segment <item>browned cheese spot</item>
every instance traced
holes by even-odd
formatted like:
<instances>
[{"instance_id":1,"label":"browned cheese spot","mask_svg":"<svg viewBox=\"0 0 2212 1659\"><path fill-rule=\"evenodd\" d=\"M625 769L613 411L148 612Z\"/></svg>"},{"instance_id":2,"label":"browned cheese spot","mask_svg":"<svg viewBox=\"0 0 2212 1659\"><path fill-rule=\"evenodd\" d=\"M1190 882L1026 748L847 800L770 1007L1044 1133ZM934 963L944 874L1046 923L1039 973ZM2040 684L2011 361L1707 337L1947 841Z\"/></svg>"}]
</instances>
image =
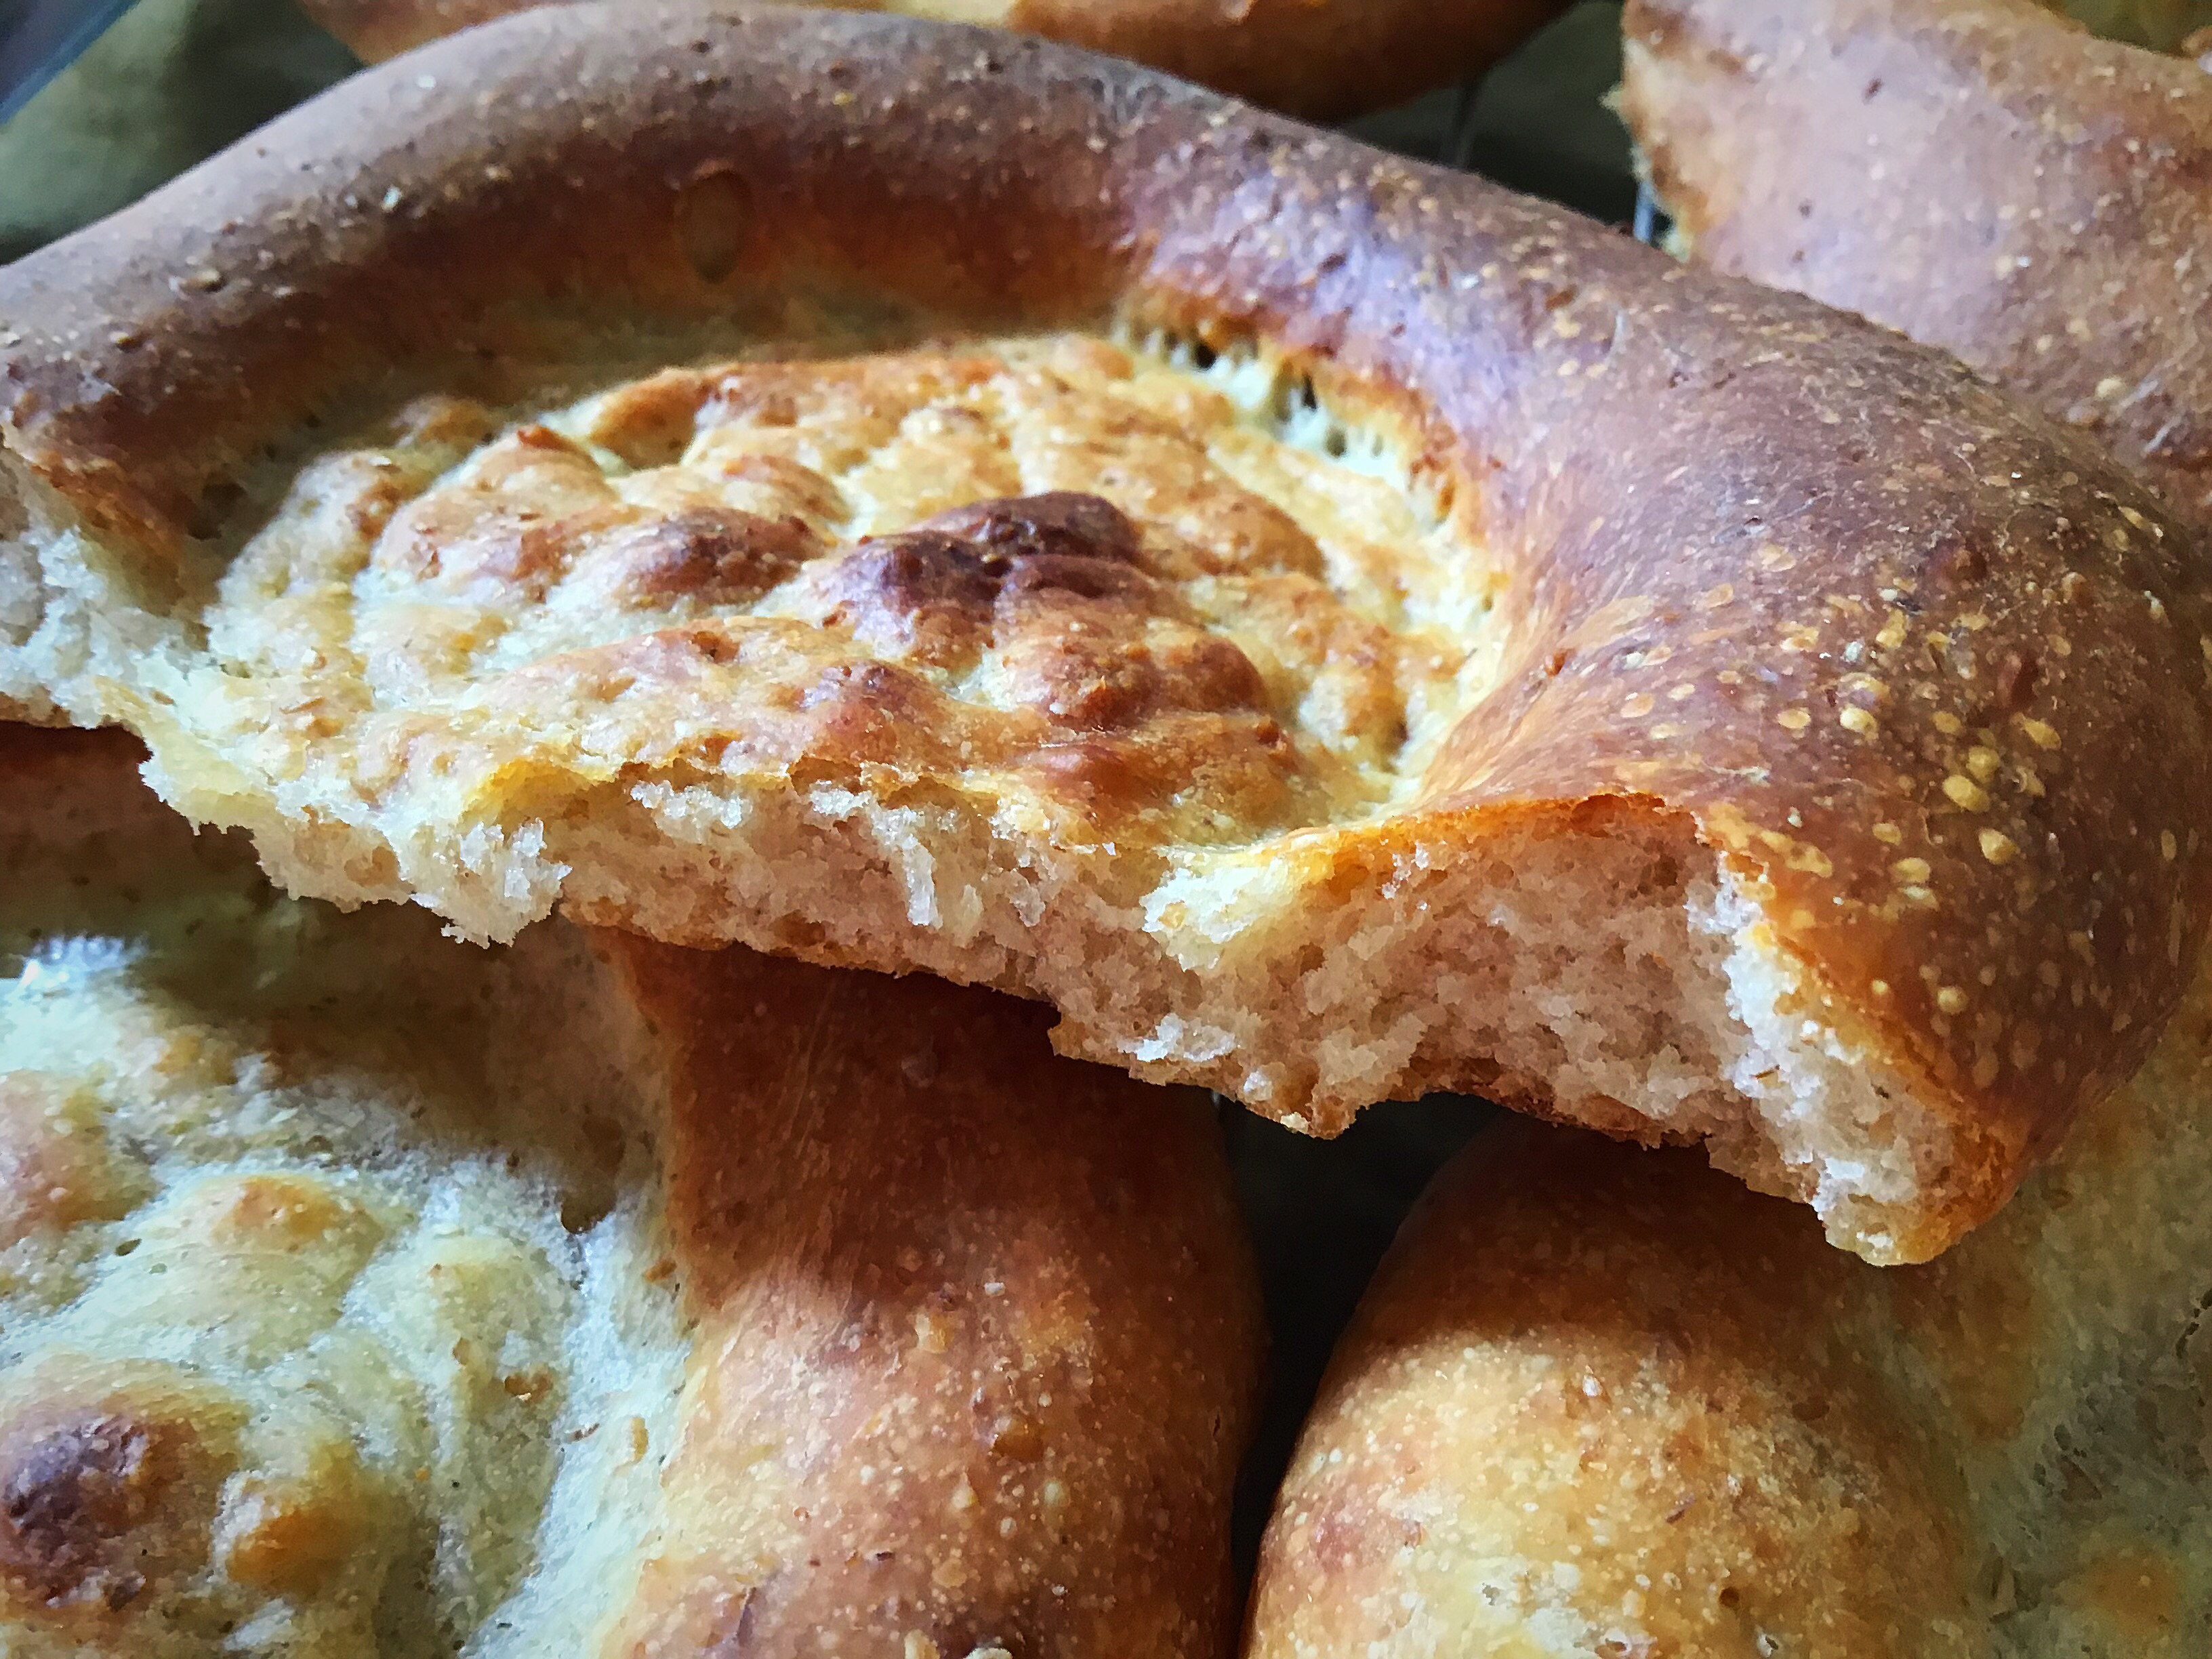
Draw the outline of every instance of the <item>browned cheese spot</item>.
<instances>
[{"instance_id":1,"label":"browned cheese spot","mask_svg":"<svg viewBox=\"0 0 2212 1659\"><path fill-rule=\"evenodd\" d=\"M30 1607L125 1609L145 1590L149 1577L199 1553L210 1517L214 1492L188 1475L204 1451L190 1423L137 1416L123 1410L100 1410L27 1422L0 1432L0 1581L10 1600Z\"/></svg>"}]
</instances>

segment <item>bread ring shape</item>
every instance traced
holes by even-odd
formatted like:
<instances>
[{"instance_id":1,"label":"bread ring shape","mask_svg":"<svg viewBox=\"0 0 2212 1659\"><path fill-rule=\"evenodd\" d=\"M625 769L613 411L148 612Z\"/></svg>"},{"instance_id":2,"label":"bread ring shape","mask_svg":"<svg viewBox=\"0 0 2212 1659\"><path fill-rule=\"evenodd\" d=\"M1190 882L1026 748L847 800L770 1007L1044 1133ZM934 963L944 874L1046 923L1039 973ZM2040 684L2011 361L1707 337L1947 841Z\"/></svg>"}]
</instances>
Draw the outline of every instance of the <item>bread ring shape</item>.
<instances>
[{"instance_id":1,"label":"bread ring shape","mask_svg":"<svg viewBox=\"0 0 2212 1659\"><path fill-rule=\"evenodd\" d=\"M1565 0L797 0L1011 29L1126 57L1274 108L1316 119L1341 118L1388 106L1480 73L1565 8ZM306 0L303 9L362 58L374 62L544 0Z\"/></svg>"},{"instance_id":2,"label":"bread ring shape","mask_svg":"<svg viewBox=\"0 0 2212 1659\"><path fill-rule=\"evenodd\" d=\"M1339 1348L1279 1499L1255 1587L1247 1659L1318 1653L1453 1659L1507 1652L1927 1659L2065 1655L2075 1659L2187 1659L2212 1633L2212 1333L2203 1315L2212 1264L2212 977L2202 975L2143 1071L2093 1111L2002 1215L1933 1264L1884 1273L1830 1250L1806 1220L1671 1153L1645 1154L1530 1126L1481 1135L1437 1181L1403 1231Z\"/></svg>"},{"instance_id":3,"label":"bread ring shape","mask_svg":"<svg viewBox=\"0 0 2212 1659\"><path fill-rule=\"evenodd\" d=\"M2064 422L2092 432L2184 510L2212 517L2212 73L2194 62L2094 38L2024 0L1820 0L1814 4L1635 0L1626 9L1623 107L1684 250L1703 264L1814 295L1944 348ZM1802 142L1806 131L1838 135L1834 142Z\"/></svg>"},{"instance_id":4,"label":"bread ring shape","mask_svg":"<svg viewBox=\"0 0 2212 1659\"><path fill-rule=\"evenodd\" d=\"M1224 1656L1234 1634L1227 1522L1237 1466L1255 1412L1262 1338L1256 1285L1207 1102L1050 1056L1039 1009L921 977L900 983L734 952L703 954L550 924L497 953L439 940L433 918L394 906L349 916L271 893L235 840L191 834L137 782L127 739L6 728L0 739L0 1648L19 1655L673 1655L864 1651L913 1658L1109 1653Z\"/></svg>"},{"instance_id":5,"label":"bread ring shape","mask_svg":"<svg viewBox=\"0 0 2212 1659\"><path fill-rule=\"evenodd\" d=\"M835 964L928 970L1053 1001L1062 1051L1218 1089L1299 1127L1333 1133L1372 1101L1459 1088L1642 1139L1703 1140L1724 1167L1816 1206L1836 1241L1881 1261L1925 1257L1990 1212L2077 1112L2134 1069L2178 994L2208 911L2207 609L2203 562L2147 490L1940 356L1800 300L1698 274L1568 214L1042 43L877 17L576 7L512 17L349 83L133 210L0 272L12 511L0 691L41 718L124 721L151 744L155 787L191 817L247 829L282 885L344 902L415 897L473 935L503 939L550 909L691 945L738 940Z\"/></svg>"}]
</instances>

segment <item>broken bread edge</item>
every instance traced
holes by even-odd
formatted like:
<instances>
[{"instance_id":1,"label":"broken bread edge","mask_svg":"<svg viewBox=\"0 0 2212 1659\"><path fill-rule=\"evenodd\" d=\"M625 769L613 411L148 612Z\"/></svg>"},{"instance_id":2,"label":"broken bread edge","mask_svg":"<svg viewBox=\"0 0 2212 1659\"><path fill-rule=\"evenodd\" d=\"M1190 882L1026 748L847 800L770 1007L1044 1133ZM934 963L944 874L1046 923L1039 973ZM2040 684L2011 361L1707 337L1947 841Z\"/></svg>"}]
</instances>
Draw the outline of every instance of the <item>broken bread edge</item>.
<instances>
[{"instance_id":1,"label":"broken bread edge","mask_svg":"<svg viewBox=\"0 0 2212 1659\"><path fill-rule=\"evenodd\" d=\"M1991 1212L2084 1105L2138 1063L2179 990L2207 909L2208 860L2191 827L2212 796L2202 641L2212 635L2185 532L2106 462L1950 362L1796 298L1686 271L1614 234L1464 177L1377 154L1095 58L981 33L856 16L586 7L516 18L340 88L116 219L12 267L0 286L15 506L0 694L35 716L122 717L161 741L159 686L197 648L188 598L211 554L191 533L212 485L309 414L550 357L583 336L775 314L763 296L864 290L945 327L1177 329L1225 347L1255 344L1310 374L1321 397L1351 416L1388 426L1420 486L1498 551L1510 582L1504 672L1422 781L1419 799L1372 821L1297 831L1267 848L1243 971L1129 975L1153 926L1124 906L1115 949L1091 951L1091 921L1013 914L1032 940L977 952L931 936L889 878L894 835L850 828L895 805L860 792L843 824L859 856L845 859L812 803L765 799L819 854L884 901L873 914L781 898L716 937L889 969L923 968L1052 997L1065 1046L1149 1074L1206 1082L1328 1130L1372 1100L1431 1088L1482 1087L1553 1115L1643 1138L1711 1138L1724 1163L1820 1207L1838 1242L1883 1261L1924 1256ZM1603 1043L1633 1072L1668 1046L1606 993L1525 1032L1534 1061L1505 1066L1447 1037L1399 1063L1363 1063L1374 1006L1437 981L1449 939L1398 958L1412 982L1300 1009L1329 893L1375 896L1401 852L1460 884L1428 910L1431 926L1522 890L1507 830L1565 824L1611 800L1712 862L1706 961L1682 1001L1734 1002L1747 1063L1700 1079L1707 1103L1673 1127L1659 1095L1569 1077L1559 1024L1610 1025ZM589 870L558 819L453 825L422 859L386 823L373 830L190 756L158 752L154 775L187 810L252 828L281 878L344 901L425 898L468 931L501 937L555 904L700 943L666 914L706 878L655 819L656 838ZM1287 1047L1199 1058L1206 1026L1243 1038L1207 998L1249 988L1252 1006L1224 1010ZM1033 870L1061 850L956 836L968 866ZM702 200L742 209L702 246ZM690 803L700 823L757 804ZM1571 961L1589 913L1553 941Z\"/></svg>"}]
</instances>

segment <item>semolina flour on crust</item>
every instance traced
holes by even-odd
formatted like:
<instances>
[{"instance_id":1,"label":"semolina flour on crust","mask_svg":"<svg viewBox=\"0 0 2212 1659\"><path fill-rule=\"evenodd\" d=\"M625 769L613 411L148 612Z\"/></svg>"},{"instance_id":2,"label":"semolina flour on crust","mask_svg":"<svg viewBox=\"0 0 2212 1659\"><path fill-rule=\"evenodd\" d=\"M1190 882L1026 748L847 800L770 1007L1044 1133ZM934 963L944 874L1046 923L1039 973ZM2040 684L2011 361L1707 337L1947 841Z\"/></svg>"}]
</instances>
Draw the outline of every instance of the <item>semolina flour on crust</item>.
<instances>
[{"instance_id":1,"label":"semolina flour on crust","mask_svg":"<svg viewBox=\"0 0 2212 1659\"><path fill-rule=\"evenodd\" d=\"M1881 1261L1929 1255L1991 1212L2082 1109L2134 1068L2172 1005L2212 902L2207 593L2185 532L2106 462L1937 356L1808 302L1695 274L1571 216L1074 52L987 33L866 17L578 6L506 20L351 83L145 204L0 276L9 534L0 547L0 696L33 718L128 724L149 743L155 787L193 817L247 830L281 884L345 903L412 898L476 939L504 939L551 910L690 945L736 941L830 964L927 971L1052 1002L1062 1051L1223 1091L1301 1128L1332 1133L1375 1100L1460 1088L1644 1140L1702 1141L1723 1167L1817 1207L1833 1239Z\"/></svg>"}]
</instances>

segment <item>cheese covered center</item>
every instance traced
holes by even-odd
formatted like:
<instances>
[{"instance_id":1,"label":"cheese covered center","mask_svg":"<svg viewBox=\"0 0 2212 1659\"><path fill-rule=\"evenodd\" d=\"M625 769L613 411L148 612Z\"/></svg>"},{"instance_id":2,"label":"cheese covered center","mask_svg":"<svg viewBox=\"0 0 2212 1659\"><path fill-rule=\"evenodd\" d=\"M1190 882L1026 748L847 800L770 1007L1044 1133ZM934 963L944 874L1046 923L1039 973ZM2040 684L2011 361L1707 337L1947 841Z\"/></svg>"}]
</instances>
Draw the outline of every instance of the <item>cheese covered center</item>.
<instances>
[{"instance_id":1,"label":"cheese covered center","mask_svg":"<svg viewBox=\"0 0 2212 1659\"><path fill-rule=\"evenodd\" d=\"M301 765L279 750L319 743L311 769L347 757L351 786L373 800L435 775L458 788L557 792L586 778L760 773L836 780L957 777L968 797L1076 843L1221 843L1364 815L1412 791L1430 750L1492 672L1481 628L1491 578L1378 452L1355 449L1301 386L1208 356L1209 374L1080 337L824 361L763 361L661 373L566 409L520 419L447 397L413 404L380 443L325 453L296 476L282 505L232 565L208 620L241 739L282 774Z\"/></svg>"}]
</instances>

